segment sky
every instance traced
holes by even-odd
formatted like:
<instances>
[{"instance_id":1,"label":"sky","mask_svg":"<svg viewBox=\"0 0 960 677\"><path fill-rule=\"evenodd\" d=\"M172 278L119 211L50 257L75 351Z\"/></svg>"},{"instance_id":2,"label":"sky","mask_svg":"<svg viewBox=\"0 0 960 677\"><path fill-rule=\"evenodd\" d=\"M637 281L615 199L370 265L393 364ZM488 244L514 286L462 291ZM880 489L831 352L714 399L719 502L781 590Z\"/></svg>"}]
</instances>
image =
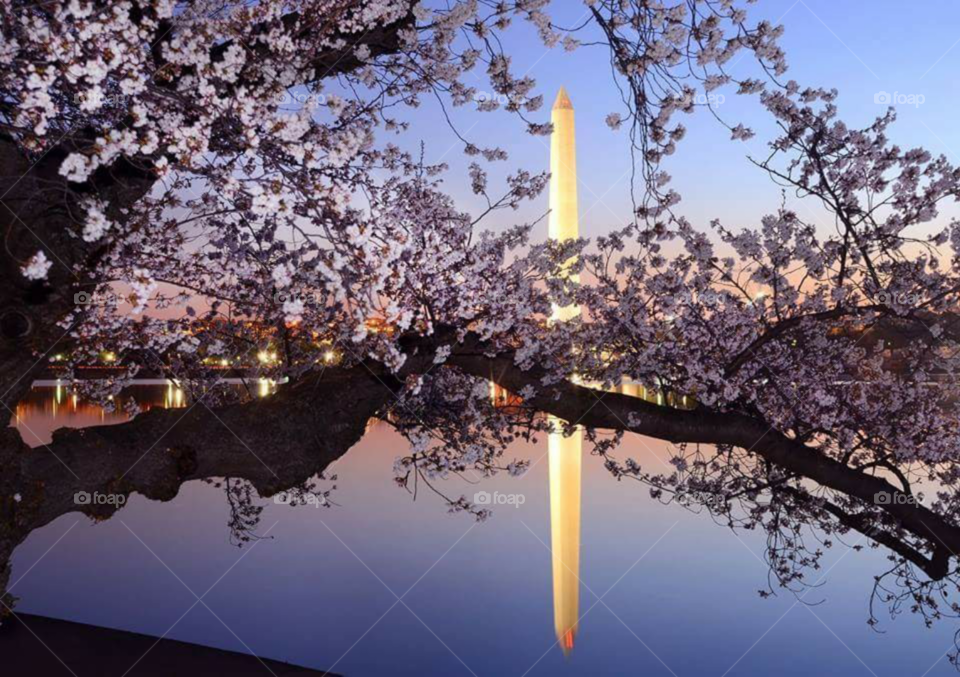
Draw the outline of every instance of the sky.
<instances>
[{"instance_id":1,"label":"sky","mask_svg":"<svg viewBox=\"0 0 960 677\"><path fill-rule=\"evenodd\" d=\"M839 89L840 118L855 126L865 126L886 110L886 96L903 102L896 106L899 119L889 132L893 141L906 148L920 146L960 164L960 135L956 123L958 76L960 3L937 0L919 0L907 3L894 0L765 0L750 8L750 16L785 25L782 43L790 67L786 77L805 85ZM625 128L613 133L603 121L608 113L622 110L604 48L581 48L569 54L560 47L547 51L529 25L518 22L506 35L504 43L513 59L514 72L533 76L546 101L536 120L547 121L557 88L566 86L576 110L582 236L593 237L626 223L630 216L630 160ZM716 112L735 125L739 121L758 132L749 143L729 140L729 134L705 110L683 119L689 133L665 166L684 199L680 211L705 229L711 219L720 218L727 226L751 227L780 203L780 190L746 159L748 154L762 158L771 127L767 113L752 99L721 90L725 97ZM493 140L512 155L505 167L544 171L548 167L549 138L528 136L521 122L508 113L478 114L465 107L454 110L454 120L470 139L486 145ZM427 161L449 163L447 188L465 208L480 206L470 193L465 169L469 163L452 132L447 128L436 105L426 104L411 115L412 130L400 142L410 150L425 142ZM518 213L501 213L487 225L498 229L542 215L547 209L547 195ZM573 24L582 17L583 4L568 2L553 3L559 24ZM750 56L744 53L730 70L736 76L757 75ZM823 216L810 201L793 206L804 219L822 222ZM481 72L475 86L488 92Z\"/></svg>"}]
</instances>

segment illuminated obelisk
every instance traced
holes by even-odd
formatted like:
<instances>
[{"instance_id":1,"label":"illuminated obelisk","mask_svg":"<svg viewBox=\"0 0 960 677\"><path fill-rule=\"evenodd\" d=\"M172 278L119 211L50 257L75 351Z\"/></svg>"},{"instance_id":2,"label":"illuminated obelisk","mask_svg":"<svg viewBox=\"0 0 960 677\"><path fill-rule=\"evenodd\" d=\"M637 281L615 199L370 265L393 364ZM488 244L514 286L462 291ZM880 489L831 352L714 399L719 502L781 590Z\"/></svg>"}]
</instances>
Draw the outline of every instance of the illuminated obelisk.
<instances>
[{"instance_id":1,"label":"illuminated obelisk","mask_svg":"<svg viewBox=\"0 0 960 677\"><path fill-rule=\"evenodd\" d=\"M579 600L580 503L582 434L578 429L569 438L558 432L551 433L548 439L554 620L557 639L566 656L572 649L578 628ZM573 106L565 90L561 87L552 110L551 162L549 232L550 239L564 240L579 237L577 193L576 158ZM551 322L563 322L579 316L581 311L577 305L562 307L554 305ZM562 431L563 421L550 417L554 427Z\"/></svg>"},{"instance_id":2,"label":"illuminated obelisk","mask_svg":"<svg viewBox=\"0 0 960 677\"><path fill-rule=\"evenodd\" d=\"M550 238L560 241L579 238L574 109L565 89L561 86L552 110L553 131L551 141L549 208L550 206L548 233ZM580 308L575 305L561 307L553 305L552 316L553 321L566 321L580 315Z\"/></svg>"}]
</instances>

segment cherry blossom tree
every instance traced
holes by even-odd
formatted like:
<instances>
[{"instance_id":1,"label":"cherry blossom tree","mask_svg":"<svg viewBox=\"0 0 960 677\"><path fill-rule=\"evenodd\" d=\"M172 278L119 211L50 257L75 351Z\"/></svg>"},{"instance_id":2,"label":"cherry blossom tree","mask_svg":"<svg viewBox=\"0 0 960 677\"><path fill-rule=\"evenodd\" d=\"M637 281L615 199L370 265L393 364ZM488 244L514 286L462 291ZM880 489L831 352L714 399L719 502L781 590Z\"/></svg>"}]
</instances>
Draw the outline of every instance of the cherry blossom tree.
<instances>
[{"instance_id":1,"label":"cherry blossom tree","mask_svg":"<svg viewBox=\"0 0 960 677\"><path fill-rule=\"evenodd\" d=\"M436 490L453 510L488 515L439 481L464 472L522 474L526 460L508 457L510 443L551 431L547 413L583 429L615 478L646 483L654 497L710 513L729 528L765 530L773 586L795 589L833 541L852 533L889 552L891 566L874 596L896 613L904 603L930 620L960 611L945 595L957 581L960 438L955 406L960 223L941 221L941 204L958 199L960 170L921 149L902 149L888 139L892 110L864 129L851 129L837 117L836 92L787 81L780 27L752 21L735 0L586 0L581 24L559 26L547 0L427 2L387 0L41 2L0 0L0 200L6 247L0 252L0 401L10 410L57 351L74 371L114 351L123 373L77 386L105 403L145 369L179 379L205 406L192 408L185 423L155 410L116 428L57 433L44 458L6 430L1 500L6 553L36 527L75 507L65 499L79 488L170 499L185 480L226 478L247 483L261 496L316 489L309 480L356 440L369 416L385 419L411 442L395 467L400 486ZM605 50L624 105L606 118L638 168L631 224L594 242L534 240L532 222L492 233L488 218L542 194L547 177L517 167L502 186L492 186L486 169L510 158L459 131L468 114L508 114L532 134L550 134L533 77L516 75L500 37L521 21L532 23L546 47ZM723 89L754 99L779 129L755 164L786 192L830 215L832 229L818 228L784 205L748 230L688 222L665 169L686 133L681 118L702 108L697 95ZM408 130L407 112L419 106L438 106L473 160L466 179L487 206L480 214L461 209L441 187L448 167L428 164L391 141ZM225 388L211 361L245 366L250 374L285 383L272 402L246 401ZM677 450L671 473L656 472L617 452L627 432L673 442ZM626 378L692 400L696 406L676 409L612 391ZM222 419L270 460L253 459L234 439L210 438ZM550 304L582 306L583 320L549 324ZM739 122L720 118L736 148L755 133ZM490 402L490 380L520 398L507 408ZM754 64L750 78L735 78L726 67L740 53ZM317 392L352 405L355 413L316 404ZM135 460L133 473L113 473L119 451ZM480 82L498 96L477 97ZM150 449L165 429L179 431Z\"/></svg>"}]
</instances>

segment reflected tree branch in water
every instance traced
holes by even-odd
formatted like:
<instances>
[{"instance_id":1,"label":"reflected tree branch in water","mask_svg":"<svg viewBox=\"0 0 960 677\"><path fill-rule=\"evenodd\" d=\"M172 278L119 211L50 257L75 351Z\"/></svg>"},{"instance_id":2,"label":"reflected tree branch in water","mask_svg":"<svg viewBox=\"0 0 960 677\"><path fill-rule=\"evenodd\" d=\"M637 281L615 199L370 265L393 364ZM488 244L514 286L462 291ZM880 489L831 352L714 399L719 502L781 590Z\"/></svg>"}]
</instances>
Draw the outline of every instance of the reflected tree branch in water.
<instances>
[{"instance_id":1,"label":"reflected tree branch in water","mask_svg":"<svg viewBox=\"0 0 960 677\"><path fill-rule=\"evenodd\" d=\"M256 489L247 481L240 478L225 477L222 482L215 480L205 480L212 483L217 488L222 488L226 496L230 513L227 527L230 529L231 543L239 547L253 540L261 540L256 533L256 529L260 522L260 515L264 508L256 503Z\"/></svg>"},{"instance_id":2,"label":"reflected tree branch in water","mask_svg":"<svg viewBox=\"0 0 960 677\"><path fill-rule=\"evenodd\" d=\"M128 496L135 492L153 500L168 501L175 497L186 481L223 478L244 482L264 497L307 483L357 442L366 430L368 420L394 395L365 367L349 369L330 368L319 378L309 378L267 398L220 407L214 411L198 405L188 409L151 410L124 424L73 430L57 430L49 447L26 448L16 429L6 428L0 451L0 491L4 497L0 505L0 590L5 590L9 580L9 560L14 548L36 529L69 512L81 512L95 520L107 519L119 509L118 503L78 505L75 496L80 492ZM66 473L61 461L73 471Z\"/></svg>"},{"instance_id":3,"label":"reflected tree branch in water","mask_svg":"<svg viewBox=\"0 0 960 677\"><path fill-rule=\"evenodd\" d=\"M627 431L675 443L706 444L746 449L783 471L805 478L867 504L873 504L878 493L890 494L890 503L877 507L913 534L934 543L942 542L955 553L960 549L960 527L914 501L900 500L904 492L883 479L835 461L817 450L777 431L763 420L732 412L717 412L701 406L691 412L663 407L619 393L605 393L601 405L596 404L599 394L594 390L571 382L540 386L546 372L535 367L526 371L517 367L511 354L501 355L492 360L485 356L482 349L470 351L468 346L464 353L454 352L453 363L473 375L494 375L498 383L516 393L531 384L541 387L536 396L525 401L531 406L569 421L578 421L585 427Z\"/></svg>"},{"instance_id":4,"label":"reflected tree branch in water","mask_svg":"<svg viewBox=\"0 0 960 677\"><path fill-rule=\"evenodd\" d=\"M80 491L127 495L136 492L155 500L171 500L186 481L227 477L247 482L264 498L307 481L348 450L361 437L371 416L385 417L403 433L408 425L432 431L443 443L472 443L476 440L455 404L443 399L450 387L397 399L408 383L401 377L432 371L435 352L454 338L442 330L434 338L411 338L407 347L414 355L398 376L374 361L350 368L331 367L322 374L286 386L270 397L216 408L152 410L125 424L56 432L50 447L27 450L9 429L5 468L20 467L18 475L3 473L6 487L17 487L22 501L6 505L6 515L13 525L2 541L6 556L31 531L70 511L80 511L96 519L107 519L117 508L113 506L77 507L73 495ZM723 515L735 526L727 506L735 498L769 496L765 522L756 513L736 527L762 526L769 535L768 560L772 573L784 587L802 579L802 570L817 565L819 553L797 559L803 548L799 534L804 524L830 528L825 516L832 516L842 528L862 533L922 570L932 583L949 579L951 547L960 537L960 529L918 503L871 504L875 492L903 492L881 478L830 459L746 416L699 407L691 411L668 408L618 393L604 393L567 380L544 386L545 372L539 368L519 369L510 350L493 353L490 345L468 333L436 372L437 379L453 379L458 389L487 385L489 379L514 392L538 389L519 406L482 411L483 416L498 416L492 448L504 448L515 439L502 433L510 420L528 440L546 429L536 412L545 412L596 431L631 432L685 445L716 447L713 457L696 459L692 465L721 473L719 477L669 481L614 462L609 454L620 439L597 445L616 475L636 478L653 485L720 497L724 500L705 504L712 513ZM761 460L767 469L762 483L734 469L747 466L752 458ZM802 484L810 481L845 498L843 503L823 499ZM896 576L919 589L929 589L900 566ZM81 479L65 473L60 461L68 465Z\"/></svg>"}]
</instances>

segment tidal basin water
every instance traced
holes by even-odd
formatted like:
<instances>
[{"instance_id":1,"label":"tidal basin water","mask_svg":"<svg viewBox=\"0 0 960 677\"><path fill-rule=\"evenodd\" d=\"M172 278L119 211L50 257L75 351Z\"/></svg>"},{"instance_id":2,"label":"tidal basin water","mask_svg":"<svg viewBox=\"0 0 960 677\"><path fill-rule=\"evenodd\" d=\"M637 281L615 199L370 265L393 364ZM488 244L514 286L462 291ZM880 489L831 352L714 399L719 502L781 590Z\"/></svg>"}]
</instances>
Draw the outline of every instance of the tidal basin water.
<instances>
[{"instance_id":1,"label":"tidal basin water","mask_svg":"<svg viewBox=\"0 0 960 677\"><path fill-rule=\"evenodd\" d=\"M331 469L338 477L333 507L292 507L265 500L259 533L267 537L238 549L229 542L227 501L222 491L200 482L185 485L173 501L161 504L136 495L111 519L97 525L78 513L68 514L32 534L14 555L12 580L23 611L261 655L351 676L408 675L717 675L954 675L945 657L958 626L947 621L929 630L907 612L893 621L883 614L880 635L866 625L873 576L886 569L885 550L852 551L838 544L809 582L821 581L799 601L787 591L765 600L757 592L767 584L763 533L732 533L703 514L657 503L639 483L614 481L585 443L581 460L578 581L553 581L558 565L552 554L549 441L515 445L511 452L534 463L523 478L500 477L476 483L451 479L439 487L453 496L487 492L495 515L480 525L464 514L453 515L428 491L415 500L391 481L394 459L405 452L405 442L385 424L373 424L364 438ZM40 454L53 429L124 421L71 396L68 388L37 384L12 421ZM663 469L670 456L669 444L635 436L626 439L618 454ZM145 406L190 407L174 385L142 384L128 394ZM575 636L557 637L570 621L570 598L575 598ZM555 615L555 598L562 597L560 620ZM851 534L847 544L864 543Z\"/></svg>"}]
</instances>

